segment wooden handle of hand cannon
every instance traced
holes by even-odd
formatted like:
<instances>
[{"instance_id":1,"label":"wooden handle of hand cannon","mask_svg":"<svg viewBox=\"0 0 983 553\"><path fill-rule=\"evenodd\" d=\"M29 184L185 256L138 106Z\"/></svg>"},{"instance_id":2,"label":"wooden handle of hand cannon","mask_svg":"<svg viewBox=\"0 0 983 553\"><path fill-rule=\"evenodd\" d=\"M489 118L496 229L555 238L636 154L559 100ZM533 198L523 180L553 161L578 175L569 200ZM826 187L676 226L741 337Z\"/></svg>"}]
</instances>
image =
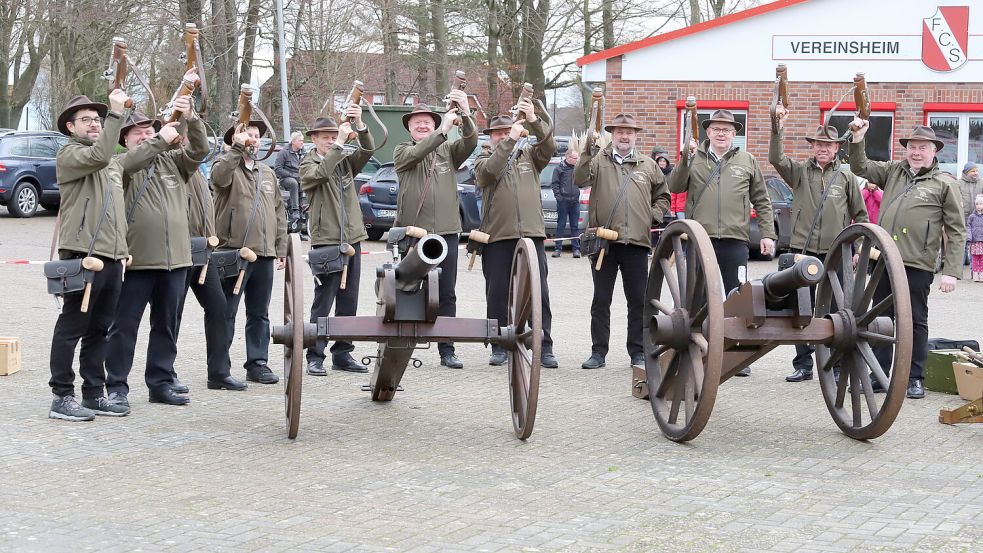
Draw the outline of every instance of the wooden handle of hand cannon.
<instances>
[{"instance_id":1,"label":"wooden handle of hand cannon","mask_svg":"<svg viewBox=\"0 0 983 553\"><path fill-rule=\"evenodd\" d=\"M465 71L461 70L457 70L453 78L451 88L453 90L465 90L467 84ZM451 102L449 108L456 108L459 114L463 107L456 102ZM455 121L454 125L460 126L462 123L462 116L459 115Z\"/></svg>"},{"instance_id":2,"label":"wooden handle of hand cannon","mask_svg":"<svg viewBox=\"0 0 983 553\"><path fill-rule=\"evenodd\" d=\"M345 103L345 108L351 105L360 105L364 91L364 83L359 80L354 80L352 88ZM350 124L354 125L356 120L352 117L346 118Z\"/></svg>"},{"instance_id":3,"label":"wooden handle of hand cannon","mask_svg":"<svg viewBox=\"0 0 983 553\"><path fill-rule=\"evenodd\" d=\"M246 247L242 247L239 252L241 258L250 263L255 262L257 258L257 256L254 251ZM233 295L238 295L244 278L245 269L240 269L233 291Z\"/></svg>"},{"instance_id":4,"label":"wooden handle of hand cannon","mask_svg":"<svg viewBox=\"0 0 983 553\"><path fill-rule=\"evenodd\" d=\"M127 72L127 58L126 54L127 48L126 40L118 37L113 37L113 48L110 65L110 69L116 68L112 75L111 84L109 90L111 92L116 89L124 89ZM134 104L132 99L128 99L125 104L125 108L132 108Z\"/></svg>"},{"instance_id":5,"label":"wooden handle of hand cannon","mask_svg":"<svg viewBox=\"0 0 983 553\"><path fill-rule=\"evenodd\" d=\"M405 229L405 235L409 237L420 239L428 234L426 230L420 227L412 226L406 226Z\"/></svg>"},{"instance_id":6,"label":"wooden handle of hand cannon","mask_svg":"<svg viewBox=\"0 0 983 553\"><path fill-rule=\"evenodd\" d=\"M490 234L482 232L478 230L471 230L468 237L469 241L474 241L483 244L487 244L490 239ZM467 269L468 271L472 270L475 261L478 256L477 251L471 253Z\"/></svg>"},{"instance_id":7,"label":"wooden handle of hand cannon","mask_svg":"<svg viewBox=\"0 0 983 553\"><path fill-rule=\"evenodd\" d=\"M591 94L591 100L590 117L584 151L588 153L593 149L597 135L600 136L603 128L603 91L599 88L594 88Z\"/></svg>"},{"instance_id":8,"label":"wooden handle of hand cannon","mask_svg":"<svg viewBox=\"0 0 983 553\"><path fill-rule=\"evenodd\" d=\"M346 289L347 282L348 266L348 261L346 260L342 270L340 288L342 290ZM342 244L340 248L341 248L341 253L346 256L350 257L354 256L356 252L352 246L348 244Z\"/></svg>"},{"instance_id":9,"label":"wooden handle of hand cannon","mask_svg":"<svg viewBox=\"0 0 983 553\"><path fill-rule=\"evenodd\" d=\"M208 267L208 261L206 258L206 262L203 266L198 280L198 285L203 285L205 281ZM218 246L219 241L216 236L209 236L207 239L207 246L209 249L213 249Z\"/></svg>"},{"instance_id":10,"label":"wooden handle of hand cannon","mask_svg":"<svg viewBox=\"0 0 983 553\"><path fill-rule=\"evenodd\" d=\"M85 257L82 261L82 268L95 272L103 271L104 265L102 260L94 257ZM80 311L84 313L88 311L92 283L90 281L85 283L83 297Z\"/></svg>"},{"instance_id":11,"label":"wooden handle of hand cannon","mask_svg":"<svg viewBox=\"0 0 983 553\"><path fill-rule=\"evenodd\" d=\"M960 349L966 354L965 356L970 362L979 367L983 367L983 356L982 356L971 348L967 346L964 346Z\"/></svg>"},{"instance_id":12,"label":"wooden handle of hand cannon","mask_svg":"<svg viewBox=\"0 0 983 553\"><path fill-rule=\"evenodd\" d=\"M199 32L195 23L187 23L185 30L185 72L189 71L197 66L197 56L195 42L198 40ZM182 81L174 98L192 94L197 86L198 81L190 81L182 76ZM167 121L168 123L178 121L183 113L177 110L173 110L171 115Z\"/></svg>"},{"instance_id":13,"label":"wooden handle of hand cannon","mask_svg":"<svg viewBox=\"0 0 983 553\"><path fill-rule=\"evenodd\" d=\"M529 83L524 83L520 92L519 101L526 100L532 101L534 93L533 85ZM515 122L517 123L526 121L526 117L524 112L519 111L515 117ZM524 128L520 134L521 137L526 137L529 135L529 131Z\"/></svg>"},{"instance_id":14,"label":"wooden handle of hand cannon","mask_svg":"<svg viewBox=\"0 0 983 553\"><path fill-rule=\"evenodd\" d=\"M599 227L596 232L598 238L609 242L618 240L618 232L603 227ZM597 261L595 265L595 271L599 271L603 261L607 248L603 247L599 252Z\"/></svg>"},{"instance_id":15,"label":"wooden handle of hand cannon","mask_svg":"<svg viewBox=\"0 0 983 553\"><path fill-rule=\"evenodd\" d=\"M685 104L687 113L689 118L690 132L690 138L698 142L699 140L699 124L696 99L694 96L688 96ZM684 146L687 149L689 146L688 140Z\"/></svg>"},{"instance_id":16,"label":"wooden handle of hand cannon","mask_svg":"<svg viewBox=\"0 0 983 553\"><path fill-rule=\"evenodd\" d=\"M854 97L857 113L860 118L865 120L869 120L871 111L870 101L865 79L864 73L858 72L854 78Z\"/></svg>"},{"instance_id":17,"label":"wooden handle of hand cannon","mask_svg":"<svg viewBox=\"0 0 983 553\"><path fill-rule=\"evenodd\" d=\"M249 125L252 115L252 104L251 100L253 92L249 84L241 84L240 93L238 101L238 111L237 124L234 133L244 132ZM243 146L249 146L258 142L250 137Z\"/></svg>"},{"instance_id":18,"label":"wooden handle of hand cannon","mask_svg":"<svg viewBox=\"0 0 983 553\"><path fill-rule=\"evenodd\" d=\"M786 108L790 108L790 104L788 92L788 72L786 64L778 64L776 68L776 77L778 80L778 95L782 106Z\"/></svg>"}]
</instances>

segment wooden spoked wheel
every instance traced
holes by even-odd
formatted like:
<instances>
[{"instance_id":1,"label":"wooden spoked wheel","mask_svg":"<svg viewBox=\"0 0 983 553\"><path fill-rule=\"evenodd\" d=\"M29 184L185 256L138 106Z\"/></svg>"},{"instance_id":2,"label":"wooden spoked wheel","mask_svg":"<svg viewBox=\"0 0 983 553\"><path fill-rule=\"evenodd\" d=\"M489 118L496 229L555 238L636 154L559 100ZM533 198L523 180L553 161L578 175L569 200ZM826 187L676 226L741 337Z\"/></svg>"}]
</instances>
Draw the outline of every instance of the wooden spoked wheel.
<instances>
[{"instance_id":1,"label":"wooden spoked wheel","mask_svg":"<svg viewBox=\"0 0 983 553\"><path fill-rule=\"evenodd\" d=\"M905 397L911 361L913 323L907 278L901 255L887 231L873 224L855 224L846 228L837 236L825 261L825 274L817 289L815 317L833 320L834 336L832 344L816 346L816 359L822 392L829 411L839 428L850 437L863 440L879 437L891 426L899 411ZM889 376L874 354L876 346L893 346L892 365ZM874 303L876 288L889 284L890 294ZM860 239L862 243L854 266L854 243ZM875 393L873 386L876 381L887 393Z\"/></svg>"},{"instance_id":2,"label":"wooden spoked wheel","mask_svg":"<svg viewBox=\"0 0 983 553\"><path fill-rule=\"evenodd\" d=\"M290 233L285 267L284 286L284 327L282 332L284 357L284 398L288 437L294 439L298 435L301 402L302 379L304 360L304 326L306 321L304 315L303 282L300 235Z\"/></svg>"},{"instance_id":3,"label":"wooden spoked wheel","mask_svg":"<svg viewBox=\"0 0 983 553\"><path fill-rule=\"evenodd\" d=\"M670 223L664 230L654 252L646 290L646 300L643 322L646 373L651 407L662 432L670 439L681 442L693 439L702 431L710 416L720 382L720 374L723 357L724 322L722 281L711 242L703 227L694 220L680 220Z\"/></svg>"},{"instance_id":4,"label":"wooden spoked wheel","mask_svg":"<svg viewBox=\"0 0 983 553\"><path fill-rule=\"evenodd\" d=\"M507 352L512 419L515 435L522 440L527 439L532 433L537 411L543 334L542 319L542 303L540 281L539 261L534 243L530 239L524 238L518 241L513 257L510 278L508 309L508 324L515 332L515 345Z\"/></svg>"}]
</instances>

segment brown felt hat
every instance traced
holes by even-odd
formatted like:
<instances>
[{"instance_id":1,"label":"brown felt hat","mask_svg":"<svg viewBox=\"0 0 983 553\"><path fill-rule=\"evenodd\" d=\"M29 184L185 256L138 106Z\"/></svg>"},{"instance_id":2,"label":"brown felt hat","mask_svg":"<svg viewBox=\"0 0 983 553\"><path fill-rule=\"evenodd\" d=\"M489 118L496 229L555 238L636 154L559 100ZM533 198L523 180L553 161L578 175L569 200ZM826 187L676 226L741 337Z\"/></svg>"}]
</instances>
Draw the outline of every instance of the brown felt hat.
<instances>
[{"instance_id":1,"label":"brown felt hat","mask_svg":"<svg viewBox=\"0 0 983 553\"><path fill-rule=\"evenodd\" d=\"M631 114L623 114L623 113L615 116L612 122L604 127L605 131L611 133L616 127L631 128L639 132L643 130L643 128L636 124L634 116Z\"/></svg>"},{"instance_id":2,"label":"brown felt hat","mask_svg":"<svg viewBox=\"0 0 983 553\"><path fill-rule=\"evenodd\" d=\"M909 140L920 140L933 142L937 146L937 151L941 151L945 143L938 139L933 128L926 126L915 126L909 136L898 140L903 147L907 147Z\"/></svg>"},{"instance_id":3,"label":"brown felt hat","mask_svg":"<svg viewBox=\"0 0 983 553\"><path fill-rule=\"evenodd\" d=\"M836 143L841 143L845 141L845 139L841 138L836 128L832 126L827 126L824 134L823 126L819 125L813 137L805 137L805 140L811 143L817 142Z\"/></svg>"},{"instance_id":4,"label":"brown felt hat","mask_svg":"<svg viewBox=\"0 0 983 553\"><path fill-rule=\"evenodd\" d=\"M738 133L743 127L742 123L737 122L733 115L730 111L721 109L714 112L709 119L706 120L701 123L702 128L706 130L712 122L728 123L734 126Z\"/></svg>"},{"instance_id":5,"label":"brown felt hat","mask_svg":"<svg viewBox=\"0 0 983 553\"><path fill-rule=\"evenodd\" d=\"M333 118L327 117L318 117L312 124L305 134L309 137L312 133L319 132L338 132L338 123Z\"/></svg>"},{"instance_id":6,"label":"brown felt hat","mask_svg":"<svg viewBox=\"0 0 983 553\"><path fill-rule=\"evenodd\" d=\"M57 128L63 135L72 136L67 128L67 124L75 113L82 109L91 109L97 112L100 118L105 118L109 110L106 104L91 101L86 95L81 95L73 98L69 101L66 107L57 118Z\"/></svg>"},{"instance_id":7,"label":"brown felt hat","mask_svg":"<svg viewBox=\"0 0 983 553\"><path fill-rule=\"evenodd\" d=\"M414 116L418 114L427 114L434 120L434 129L439 128L441 121L441 116L431 110L431 108L425 104L416 104L411 112L407 113L402 116L402 125L408 130L409 120Z\"/></svg>"},{"instance_id":8,"label":"brown felt hat","mask_svg":"<svg viewBox=\"0 0 983 553\"><path fill-rule=\"evenodd\" d=\"M266 124L260 120L250 120L248 126L251 127L257 127L261 136L265 134L267 130ZM233 144L232 138L237 124L236 124L227 129L224 135L224 143L230 146Z\"/></svg>"},{"instance_id":9,"label":"brown felt hat","mask_svg":"<svg viewBox=\"0 0 983 553\"><path fill-rule=\"evenodd\" d=\"M491 118L488 127L482 130L482 134L490 135L492 131L502 129L510 129L515 122L511 115L503 114Z\"/></svg>"},{"instance_id":10,"label":"brown felt hat","mask_svg":"<svg viewBox=\"0 0 983 553\"><path fill-rule=\"evenodd\" d=\"M127 119L125 125L121 128L119 136L119 144L125 148L126 147L125 138L129 131L135 126L145 127L152 126L156 133L160 131L162 124L160 120L147 118L144 114L134 111Z\"/></svg>"}]
</instances>

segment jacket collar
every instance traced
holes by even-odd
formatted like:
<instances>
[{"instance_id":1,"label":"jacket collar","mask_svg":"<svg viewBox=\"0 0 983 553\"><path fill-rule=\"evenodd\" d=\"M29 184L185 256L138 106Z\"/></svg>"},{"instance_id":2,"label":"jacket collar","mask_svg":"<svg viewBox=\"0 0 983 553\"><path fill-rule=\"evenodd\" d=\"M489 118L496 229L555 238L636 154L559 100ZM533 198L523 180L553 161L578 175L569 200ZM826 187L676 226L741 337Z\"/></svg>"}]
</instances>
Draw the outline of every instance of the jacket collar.
<instances>
[{"instance_id":1,"label":"jacket collar","mask_svg":"<svg viewBox=\"0 0 983 553\"><path fill-rule=\"evenodd\" d=\"M941 173L938 166L938 159L936 158L930 166L923 168L916 172L914 172L906 160L902 162L907 174L915 180L923 180L931 178Z\"/></svg>"},{"instance_id":2,"label":"jacket collar","mask_svg":"<svg viewBox=\"0 0 983 553\"><path fill-rule=\"evenodd\" d=\"M622 163L627 163L638 164L642 162L642 161L637 155L635 150L633 149L627 157L622 158ZM615 159L615 154L613 145L608 145L603 152L613 163L618 163Z\"/></svg>"},{"instance_id":3,"label":"jacket collar","mask_svg":"<svg viewBox=\"0 0 983 553\"><path fill-rule=\"evenodd\" d=\"M698 151L703 153L708 159L712 159L711 158L712 151L710 147L710 140L706 140L699 145ZM738 152L740 148L736 146L732 146L732 148L723 155L721 159L727 160L732 157Z\"/></svg>"}]
</instances>

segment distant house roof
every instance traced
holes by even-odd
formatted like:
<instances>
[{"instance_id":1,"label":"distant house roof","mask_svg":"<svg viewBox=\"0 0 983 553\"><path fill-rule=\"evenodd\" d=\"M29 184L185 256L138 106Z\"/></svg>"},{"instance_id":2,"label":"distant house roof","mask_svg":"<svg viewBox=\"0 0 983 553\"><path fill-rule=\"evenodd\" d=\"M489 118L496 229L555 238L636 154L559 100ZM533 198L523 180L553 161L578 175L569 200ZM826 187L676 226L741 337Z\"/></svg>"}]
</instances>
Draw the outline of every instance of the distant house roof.
<instances>
[{"instance_id":1,"label":"distant house roof","mask_svg":"<svg viewBox=\"0 0 983 553\"><path fill-rule=\"evenodd\" d=\"M688 36L778 10L809 1L810 0L778 0L773 2L731 14L673 31L600 51L577 59L578 66L583 66L591 63L608 59L651 46Z\"/></svg>"}]
</instances>

